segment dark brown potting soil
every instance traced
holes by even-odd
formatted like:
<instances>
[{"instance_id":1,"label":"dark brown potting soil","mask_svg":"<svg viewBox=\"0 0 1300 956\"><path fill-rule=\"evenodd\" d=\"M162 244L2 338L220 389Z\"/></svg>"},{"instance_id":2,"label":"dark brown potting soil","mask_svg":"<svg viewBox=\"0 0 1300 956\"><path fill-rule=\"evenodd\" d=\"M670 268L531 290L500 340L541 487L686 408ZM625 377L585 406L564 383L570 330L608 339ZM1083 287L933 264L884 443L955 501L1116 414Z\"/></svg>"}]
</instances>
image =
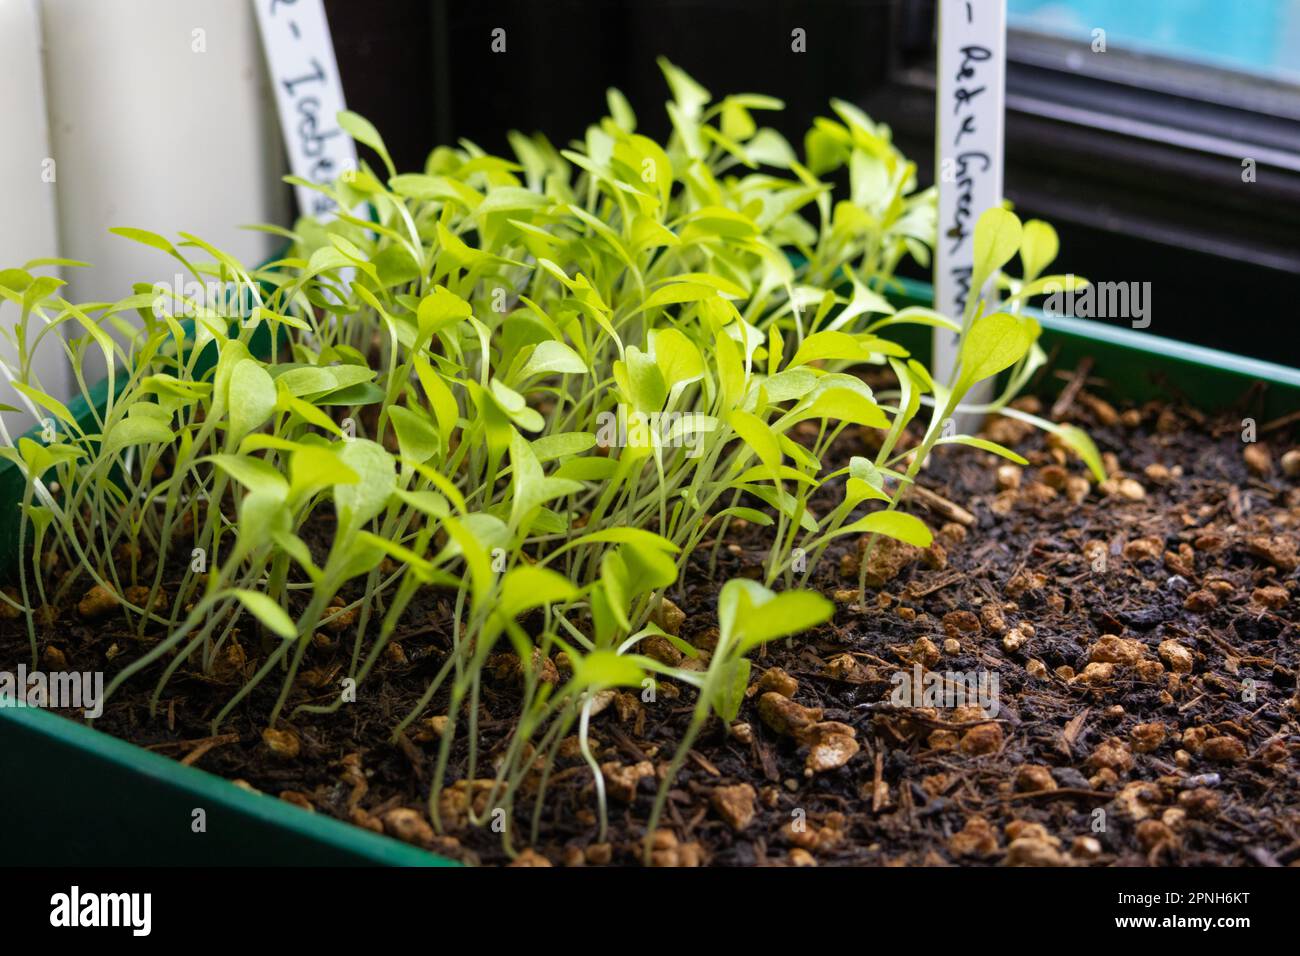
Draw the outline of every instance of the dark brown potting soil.
<instances>
[{"instance_id":1,"label":"dark brown potting soil","mask_svg":"<svg viewBox=\"0 0 1300 956\"><path fill-rule=\"evenodd\" d=\"M1295 865L1300 862L1298 560L1300 487L1281 462L1297 437L1295 423L1257 422L1257 444L1242 442L1243 413L1212 420L1178 404L1114 410L1084 386L1059 414L1086 427L1109 458L1112 480L1078 499L1084 465L1038 433L1005 419L989 424L990 437L1015 447L1031 461L1023 470L973 448L941 447L920 483L938 496L912 508L938 532L939 546L925 553L889 546L871 554L866 607L858 606L855 541L828 552L813 580L838 603L834 622L802 637L769 645L755 660L755 688L731 733L714 719L698 741L674 784L656 843L656 864L948 865L1019 864ZM420 599L376 673L338 714L280 722L300 744L293 758L272 754L261 734L277 688L268 680L212 739L208 722L239 686L238 664L216 677L181 668L166 687L156 718L148 712L154 681L143 675L111 700L97 728L302 806L411 840L459 860L509 863L497 832L460 825L452 796L444 835L431 835L425 807L439 738L423 720L394 745L389 736L446 657L451 600L432 591ZM630 691L611 702L591 724L611 790L609 836L599 844L591 772L573 747L565 747L549 785L538 842L520 863L636 864L657 780L686 728L695 693L666 687L649 704ZM707 650L719 581L760 572L767 531L732 527L711 581L704 547L674 600L685 613L680 636ZM142 650L117 618L85 623L68 607L39 640L45 666L114 672ZM890 699L913 668L996 684L996 712ZM517 713L518 687L509 677L488 677L479 716L481 769L502 745ZM305 678L328 701L347 672L351 636L311 649ZM0 621L0 667L15 668L29 653L22 621ZM780 713L823 726L824 732L777 733ZM518 804L516 833L528 834L533 805L526 792ZM838 454L861 453L867 436L843 436ZM463 747L454 753L448 784L465 775ZM831 735L827 770L809 749ZM243 673L256 668L257 642L248 640ZM446 712L440 697L425 717Z\"/></svg>"}]
</instances>

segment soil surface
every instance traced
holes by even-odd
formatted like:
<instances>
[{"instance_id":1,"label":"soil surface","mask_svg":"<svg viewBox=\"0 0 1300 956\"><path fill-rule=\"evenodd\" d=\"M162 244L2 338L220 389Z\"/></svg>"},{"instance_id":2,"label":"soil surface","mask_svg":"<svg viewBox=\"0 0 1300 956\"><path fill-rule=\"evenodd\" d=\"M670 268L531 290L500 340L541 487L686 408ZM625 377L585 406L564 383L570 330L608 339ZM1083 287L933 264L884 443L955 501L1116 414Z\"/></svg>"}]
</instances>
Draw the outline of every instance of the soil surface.
<instances>
[{"instance_id":1,"label":"soil surface","mask_svg":"<svg viewBox=\"0 0 1300 956\"><path fill-rule=\"evenodd\" d=\"M1259 422L1256 444L1243 443L1241 413L1213 420L1178 404L1114 409L1095 384L1077 375L1052 413L1086 427L1106 455L1111 480L1087 488L1083 463L1043 435L1006 418L989 423L986 434L1029 458L1024 469L972 448L942 447L920 480L932 493L912 506L939 534L930 551L880 546L868 559L867 607L857 603L857 541L829 551L813 579L838 605L833 623L796 639L772 644L756 657L751 694L731 730L712 720L675 782L655 845L658 865L882 865L1017 864L1296 865L1300 863L1298 551L1300 499L1295 460L1296 422ZM154 681L143 675L111 700L98 728L284 800L394 835L468 862L507 864L498 833L461 824L466 784L444 796L446 834L430 829L425 806L438 743L436 722L418 721L396 745L388 738L446 657L451 600L431 591L418 600L379 669L339 714L282 722L293 757L271 751L261 732L279 686L268 680L213 738L207 723L257 663L256 639L245 640L246 658L214 677L181 668L167 686L156 718L148 713ZM668 686L651 702L620 693L591 723L610 792L609 835L599 843L591 773L574 746L565 746L550 783L537 844L514 862L533 865L636 864L657 780L686 728L695 693ZM707 546L673 600L684 613L679 634L708 654L718 581L759 572L768 542L764 528L733 528L722 545L717 581L707 579ZM84 622L69 608L40 637L43 668L114 671L143 650L117 619ZM480 710L480 767L488 766L513 725L519 690L509 676L488 678ZM350 635L311 648L307 674L328 701L347 670ZM899 705L900 676L928 673L984 695L927 699L925 680ZM13 669L29 655L22 621L0 621L0 668ZM872 435L845 434L836 454L864 453ZM515 832L527 834L534 802L520 799ZM465 774L463 747L453 755L448 784ZM425 717L446 712L440 696Z\"/></svg>"}]
</instances>

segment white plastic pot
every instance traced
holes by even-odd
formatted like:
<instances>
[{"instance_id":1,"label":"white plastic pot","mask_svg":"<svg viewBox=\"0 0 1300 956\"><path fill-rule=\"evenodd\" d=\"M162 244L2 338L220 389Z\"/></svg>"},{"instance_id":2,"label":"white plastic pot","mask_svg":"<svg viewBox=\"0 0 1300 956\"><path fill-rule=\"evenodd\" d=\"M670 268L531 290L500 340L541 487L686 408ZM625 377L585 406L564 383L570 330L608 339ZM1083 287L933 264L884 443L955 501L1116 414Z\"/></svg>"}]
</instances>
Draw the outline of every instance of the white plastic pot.
<instances>
[{"instance_id":1,"label":"white plastic pot","mask_svg":"<svg viewBox=\"0 0 1300 956\"><path fill-rule=\"evenodd\" d=\"M71 298L108 302L131 293L130 282L170 277L160 253L108 234L107 228L117 225L141 227L173 237L178 230L189 231L248 262L262 261L274 250L272 237L238 228L244 224L287 219L289 191L282 183L284 161L251 4L233 0L41 0L51 153L56 163L61 254L93 263L93 270L70 270Z\"/></svg>"}]
</instances>

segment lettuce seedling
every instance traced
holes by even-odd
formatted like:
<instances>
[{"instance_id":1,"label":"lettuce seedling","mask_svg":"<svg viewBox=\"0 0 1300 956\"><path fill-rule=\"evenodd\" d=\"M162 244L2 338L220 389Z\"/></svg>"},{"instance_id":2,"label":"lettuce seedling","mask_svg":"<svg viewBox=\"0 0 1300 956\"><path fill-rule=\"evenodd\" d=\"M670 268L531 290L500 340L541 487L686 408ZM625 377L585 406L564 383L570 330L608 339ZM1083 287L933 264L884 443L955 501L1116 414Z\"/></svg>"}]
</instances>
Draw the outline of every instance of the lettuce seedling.
<instances>
[{"instance_id":1,"label":"lettuce seedling","mask_svg":"<svg viewBox=\"0 0 1300 956\"><path fill-rule=\"evenodd\" d=\"M711 713L729 725L736 719L748 686L751 667L747 655L768 642L805 631L828 621L834 614L834 605L821 594L804 590L792 590L777 594L757 582L743 578L728 581L720 590L718 598L718 640L704 674L683 669L675 672L673 676L698 688L698 695L687 730L661 782L647 826L645 853L648 864L652 840L671 784Z\"/></svg>"},{"instance_id":2,"label":"lettuce seedling","mask_svg":"<svg viewBox=\"0 0 1300 956\"><path fill-rule=\"evenodd\" d=\"M479 699L500 647L518 662L519 720L494 759L487 806L505 811L508 848L516 799L525 780L536 781L533 838L560 743L576 728L605 827L603 780L588 741L592 715L601 694L667 677L699 689L689 726L653 806L652 832L672 778L708 718L735 719L755 648L829 620L832 605L808 587L819 558L842 535L884 535L925 547L931 532L901 507L934 446L957 442L1020 460L1014 452L944 427L959 409L1028 417L1008 404L1045 359L1023 304L1074 279L1043 274L1057 252L1054 231L1000 209L986 212L976 228L976 290L960 318L890 304L894 271L907 255L925 265L935 233L934 199L882 127L842 100L813 124L799 151L761 121L780 101L750 93L716 100L675 65L660 61L671 92L667 141L644 136L626 99L611 90L608 115L567 146L512 133L513 158L490 155L471 142L433 150L420 172L397 173L374 126L352 113L339 122L381 159L329 184L310 184L346 211L327 224L301 219L292 230L264 227L290 241L281 258L255 270L192 234L175 241L132 227L114 231L167 257L197 284L225 290L215 299L141 285L118 303L69 303L40 261L0 273L0 299L18 310L3 371L46 428L3 449L25 474L19 592L34 655L41 607L104 597L149 644L112 678L110 694L149 666L162 665L154 703L180 668L236 674L237 689L214 717L214 730L266 680L279 676L279 693L264 718L338 711L346 696L300 700L300 672L320 629L352 634L347 678L355 688L370 679L422 587L446 590L450 650L393 738L437 703L447 708L428 804L436 825L453 746L464 744L467 780L479 774ZM689 657L699 652L653 623L671 589L715 560L738 519L768 531L762 581L728 580L718 594L720 642L704 671L668 667L638 651L647 637L665 637ZM941 384L887 333L905 322L961 334L959 367ZM38 380L30 355L46 339L60 342L92 415L77 417ZM832 447L851 425L884 433L879 452L831 471ZM107 400L101 404L80 374L92 354L109 365ZM1100 472L1095 449L1078 429L1030 419L1056 432ZM979 407L962 404L978 381L1006 376L998 398ZM875 394L861 372L888 366L899 388ZM909 428L925 406L933 413L919 443L908 447ZM843 480L843 498L827 509L824 486ZM1018 252L1021 278L1000 274Z\"/></svg>"}]
</instances>

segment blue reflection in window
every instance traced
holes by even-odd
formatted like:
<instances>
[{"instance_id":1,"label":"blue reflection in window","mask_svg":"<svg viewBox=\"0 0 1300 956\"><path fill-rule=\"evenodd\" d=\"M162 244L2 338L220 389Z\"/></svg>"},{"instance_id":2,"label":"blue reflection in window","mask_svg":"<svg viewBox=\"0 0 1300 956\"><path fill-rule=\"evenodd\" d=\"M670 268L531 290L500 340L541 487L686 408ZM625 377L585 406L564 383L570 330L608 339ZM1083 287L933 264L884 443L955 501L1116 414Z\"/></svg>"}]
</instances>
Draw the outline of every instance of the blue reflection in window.
<instances>
[{"instance_id":1,"label":"blue reflection in window","mask_svg":"<svg viewBox=\"0 0 1300 956\"><path fill-rule=\"evenodd\" d=\"M1107 49L1148 53L1300 83L1300 0L1008 0L1009 26L1073 39L1092 45L1095 29L1105 29Z\"/></svg>"}]
</instances>

